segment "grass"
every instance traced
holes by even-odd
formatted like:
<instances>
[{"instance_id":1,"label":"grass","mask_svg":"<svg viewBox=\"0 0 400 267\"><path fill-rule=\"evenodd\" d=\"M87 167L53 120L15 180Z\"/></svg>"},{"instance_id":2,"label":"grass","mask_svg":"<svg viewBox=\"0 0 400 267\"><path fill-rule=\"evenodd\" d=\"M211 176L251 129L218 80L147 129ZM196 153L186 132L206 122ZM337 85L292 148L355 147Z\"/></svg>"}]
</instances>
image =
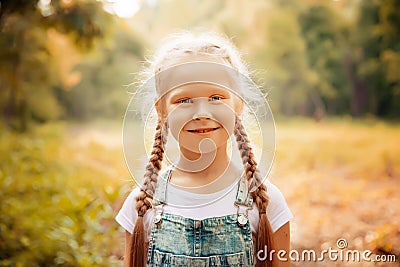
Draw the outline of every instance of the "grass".
<instances>
[{"instance_id":1,"label":"grass","mask_svg":"<svg viewBox=\"0 0 400 267\"><path fill-rule=\"evenodd\" d=\"M0 141L0 177L1 197L0 266L24 265L29 262L41 266L58 264L68 266L120 266L123 247L122 229L113 220L124 198L134 183L125 165L121 142L121 126L120 122L98 121L87 124L60 122L37 126L30 133L16 134L1 128ZM323 120L320 124L305 118L276 119L277 150L270 178L282 191L294 215L292 222L292 249L322 249L327 246L335 247L336 240L341 237L346 238L351 248L370 249L377 253L400 254L400 215L398 187L400 180L400 145L397 141L400 135L400 124L373 119L356 120L349 117Z\"/></svg>"},{"instance_id":2,"label":"grass","mask_svg":"<svg viewBox=\"0 0 400 267\"><path fill-rule=\"evenodd\" d=\"M76 133L72 132L70 126L64 123L54 123L36 127L32 132L17 135L2 128L0 140L1 158L0 181L1 193L0 212L2 218L0 222L0 266L120 266L121 249L115 243L120 241L121 229L114 223L116 204L129 189L116 181L121 180L125 171L117 157L117 151L91 141L85 144L79 144ZM111 152L115 157L108 157Z\"/></svg>"},{"instance_id":3,"label":"grass","mask_svg":"<svg viewBox=\"0 0 400 267\"><path fill-rule=\"evenodd\" d=\"M356 122L345 120L341 121L336 119L319 123L315 123L311 121L292 121L281 124L277 123L277 157L279 157L282 171L291 171L290 165L298 170L310 170L323 167L338 170L345 170L348 175L361 177L366 180L375 179L384 179L400 173L400 144L394 141L399 137L400 129L399 125L394 125L379 121L372 122L367 120L364 124L361 120Z\"/></svg>"},{"instance_id":4,"label":"grass","mask_svg":"<svg viewBox=\"0 0 400 267\"><path fill-rule=\"evenodd\" d=\"M320 250L329 246L337 249L335 242L340 238L346 238L350 248L363 250L369 249L377 253L400 255L400 209L396 203L400 203L398 188L400 180L400 143L395 141L400 137L400 124L370 119L364 120L340 119L336 118L326 120L319 123L310 120L296 119L277 123L277 148L275 160L270 179L278 185L283 192L294 215L292 222L292 247L298 249L313 249ZM319 263L314 266L332 266L328 264Z\"/></svg>"}]
</instances>

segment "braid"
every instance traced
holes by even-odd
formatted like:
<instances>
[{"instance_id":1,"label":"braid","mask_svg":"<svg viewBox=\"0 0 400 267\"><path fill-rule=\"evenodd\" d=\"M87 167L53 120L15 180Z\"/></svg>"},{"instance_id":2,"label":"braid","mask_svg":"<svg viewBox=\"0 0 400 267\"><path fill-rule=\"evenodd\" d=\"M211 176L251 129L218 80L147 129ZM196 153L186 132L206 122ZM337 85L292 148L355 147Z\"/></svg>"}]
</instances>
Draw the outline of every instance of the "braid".
<instances>
[{"instance_id":1,"label":"braid","mask_svg":"<svg viewBox=\"0 0 400 267\"><path fill-rule=\"evenodd\" d=\"M260 219L257 237L257 242L256 251L264 250L266 246L270 252L273 248L273 233L268 219L266 213L269 200L266 186L262 183L261 178L254 155L251 148L247 134L239 117L236 117L236 122L234 132L244 167L246 177L249 183L249 188L254 189L251 193L253 200L256 204L260 215ZM268 257L267 261L262 262L258 262L257 266L272 266L272 263Z\"/></svg>"},{"instance_id":2,"label":"braid","mask_svg":"<svg viewBox=\"0 0 400 267\"><path fill-rule=\"evenodd\" d=\"M154 139L153 148L149 162L146 167L143 186L136 198L136 208L138 216L132 236L130 248L129 259L127 258L128 266L133 267L141 267L145 266L145 257L146 253L145 248L145 232L144 228L143 217L148 210L152 208L152 201L158 178L158 174L161 169L168 129L167 122L163 126L160 119L157 124L156 131Z\"/></svg>"}]
</instances>

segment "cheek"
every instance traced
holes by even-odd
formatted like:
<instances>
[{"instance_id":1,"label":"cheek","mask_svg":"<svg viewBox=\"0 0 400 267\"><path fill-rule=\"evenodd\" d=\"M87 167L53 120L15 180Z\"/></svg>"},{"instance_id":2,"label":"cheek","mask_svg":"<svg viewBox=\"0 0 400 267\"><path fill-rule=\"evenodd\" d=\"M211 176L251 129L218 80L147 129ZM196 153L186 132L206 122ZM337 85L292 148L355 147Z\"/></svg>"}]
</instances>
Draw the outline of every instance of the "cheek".
<instances>
[{"instance_id":1,"label":"cheek","mask_svg":"<svg viewBox=\"0 0 400 267\"><path fill-rule=\"evenodd\" d=\"M188 110L184 110L177 108L170 112L167 119L170 131L175 140L179 140L179 134L183 127L191 120L192 120L193 116Z\"/></svg>"},{"instance_id":2,"label":"cheek","mask_svg":"<svg viewBox=\"0 0 400 267\"><path fill-rule=\"evenodd\" d=\"M232 135L234 129L235 123L235 112L230 106L223 104L224 105L220 104L216 109L214 113L214 119L220 123L224 128L228 136Z\"/></svg>"}]
</instances>

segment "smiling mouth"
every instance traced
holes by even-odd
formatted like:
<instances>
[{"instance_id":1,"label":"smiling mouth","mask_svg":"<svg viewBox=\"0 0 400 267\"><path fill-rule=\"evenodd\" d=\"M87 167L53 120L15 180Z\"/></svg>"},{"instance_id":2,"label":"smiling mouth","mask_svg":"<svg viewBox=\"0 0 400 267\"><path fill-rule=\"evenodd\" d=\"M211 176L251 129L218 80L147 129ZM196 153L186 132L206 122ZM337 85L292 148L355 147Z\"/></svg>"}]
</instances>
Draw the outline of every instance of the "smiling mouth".
<instances>
[{"instance_id":1,"label":"smiling mouth","mask_svg":"<svg viewBox=\"0 0 400 267\"><path fill-rule=\"evenodd\" d=\"M220 128L221 127L217 127L213 128L204 128L200 129L188 130L186 131L193 133L208 133L216 130Z\"/></svg>"}]
</instances>

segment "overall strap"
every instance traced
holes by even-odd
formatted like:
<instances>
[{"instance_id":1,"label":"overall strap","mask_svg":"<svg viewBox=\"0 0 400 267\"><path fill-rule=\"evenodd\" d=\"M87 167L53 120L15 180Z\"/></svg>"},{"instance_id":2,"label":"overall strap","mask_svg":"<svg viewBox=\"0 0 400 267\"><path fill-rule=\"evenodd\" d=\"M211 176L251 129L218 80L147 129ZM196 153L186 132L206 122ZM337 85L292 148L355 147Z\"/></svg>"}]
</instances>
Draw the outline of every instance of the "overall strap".
<instances>
[{"instance_id":1,"label":"overall strap","mask_svg":"<svg viewBox=\"0 0 400 267\"><path fill-rule=\"evenodd\" d=\"M167 185L170 178L171 174L173 168L171 167L164 172L160 175L158 180L157 183L153 199L153 207L154 207L161 204L165 204L166 200L166 197Z\"/></svg>"},{"instance_id":2,"label":"overall strap","mask_svg":"<svg viewBox=\"0 0 400 267\"><path fill-rule=\"evenodd\" d=\"M249 190L249 184L247 179L245 175L242 175L242 176L239 181L238 190L235 202L235 205L240 206L252 207L253 201L251 194Z\"/></svg>"},{"instance_id":3,"label":"overall strap","mask_svg":"<svg viewBox=\"0 0 400 267\"><path fill-rule=\"evenodd\" d=\"M236 197L235 204L238 208L237 213L237 222L240 227L243 227L248 224L249 219L248 216L248 210L253 208L252 207L253 201L249 188L249 183L245 175L242 175L239 181L238 191Z\"/></svg>"}]
</instances>

